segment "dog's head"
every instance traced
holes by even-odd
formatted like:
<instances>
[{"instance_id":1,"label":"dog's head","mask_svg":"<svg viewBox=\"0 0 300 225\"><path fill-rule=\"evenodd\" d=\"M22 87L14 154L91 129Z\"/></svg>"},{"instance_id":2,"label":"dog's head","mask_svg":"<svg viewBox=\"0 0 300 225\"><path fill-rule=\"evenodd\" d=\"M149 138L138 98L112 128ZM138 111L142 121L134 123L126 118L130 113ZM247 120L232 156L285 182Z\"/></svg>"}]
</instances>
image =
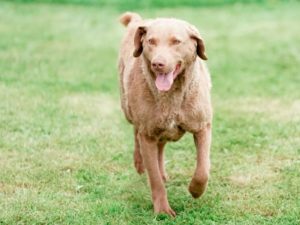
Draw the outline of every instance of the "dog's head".
<instances>
[{"instance_id":1,"label":"dog's head","mask_svg":"<svg viewBox=\"0 0 300 225\"><path fill-rule=\"evenodd\" d=\"M166 91L170 90L175 79L179 75L185 70L185 68L195 61L197 54L201 59L206 60L205 49L203 41L197 29L193 26L184 21L173 19L158 19L148 22L144 25L137 28L134 38L134 43L135 49L133 54L135 58L142 55L146 61L149 69L152 73L154 77L156 86L159 91Z\"/></svg>"}]
</instances>

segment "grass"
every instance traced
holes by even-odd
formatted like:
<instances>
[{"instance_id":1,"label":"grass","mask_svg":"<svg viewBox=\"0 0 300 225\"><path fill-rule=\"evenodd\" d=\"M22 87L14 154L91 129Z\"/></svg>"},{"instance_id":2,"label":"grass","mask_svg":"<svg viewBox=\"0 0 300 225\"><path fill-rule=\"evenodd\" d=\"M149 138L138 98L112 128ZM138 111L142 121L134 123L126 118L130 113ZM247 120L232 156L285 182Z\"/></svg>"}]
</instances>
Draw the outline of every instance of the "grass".
<instances>
[{"instance_id":1,"label":"grass","mask_svg":"<svg viewBox=\"0 0 300 225\"><path fill-rule=\"evenodd\" d=\"M200 224L299 224L300 200L300 79L299 72L300 56L299 3L239 4L218 7L145 9L138 10L144 17L173 16L188 20L198 26L205 38L213 82L214 122L211 177L207 193L200 200L193 200L186 190L195 165L195 152L191 136L187 134L181 141L167 145L167 169L171 179L167 186L170 202L178 215L176 219L153 215L149 189L146 177L137 175L132 164L133 140L132 129L125 120L119 106L118 81L116 66L118 47L124 29L117 22L120 11L112 7L100 8L82 5L63 5L57 4L0 2L0 213L0 224Z\"/></svg>"},{"instance_id":2,"label":"grass","mask_svg":"<svg viewBox=\"0 0 300 225\"><path fill-rule=\"evenodd\" d=\"M88 5L93 6L104 7L102 6L114 7L121 10L132 9L138 9L151 7L152 8L158 8L165 7L163 8L182 7L186 6L191 7L207 6L210 7L237 4L241 3L241 0L163 0L165 1L157 0L9 0L15 2L30 3L34 2L62 4L69 4ZM242 3L252 3L267 4L283 1L285 0L243 0ZM294 2L298 0L288 0L290 2Z\"/></svg>"}]
</instances>

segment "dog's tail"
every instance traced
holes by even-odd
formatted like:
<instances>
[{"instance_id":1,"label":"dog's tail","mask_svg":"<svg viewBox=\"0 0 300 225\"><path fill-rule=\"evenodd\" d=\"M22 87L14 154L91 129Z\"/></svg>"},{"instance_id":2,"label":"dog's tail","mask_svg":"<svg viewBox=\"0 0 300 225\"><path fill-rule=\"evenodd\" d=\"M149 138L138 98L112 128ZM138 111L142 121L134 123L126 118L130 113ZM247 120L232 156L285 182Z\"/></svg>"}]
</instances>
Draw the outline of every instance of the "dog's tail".
<instances>
[{"instance_id":1,"label":"dog's tail","mask_svg":"<svg viewBox=\"0 0 300 225\"><path fill-rule=\"evenodd\" d=\"M125 27L128 26L129 23L133 22L137 22L142 20L141 16L139 14L131 12L125 12L125 13L121 15L119 20Z\"/></svg>"}]
</instances>

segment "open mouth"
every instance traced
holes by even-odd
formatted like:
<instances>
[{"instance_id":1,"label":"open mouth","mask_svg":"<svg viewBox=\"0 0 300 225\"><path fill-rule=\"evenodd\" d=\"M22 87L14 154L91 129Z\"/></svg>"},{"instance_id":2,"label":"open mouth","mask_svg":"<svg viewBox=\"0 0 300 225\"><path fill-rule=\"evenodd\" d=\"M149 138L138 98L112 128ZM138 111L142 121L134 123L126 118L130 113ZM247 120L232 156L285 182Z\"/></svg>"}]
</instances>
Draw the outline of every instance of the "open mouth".
<instances>
[{"instance_id":1,"label":"open mouth","mask_svg":"<svg viewBox=\"0 0 300 225\"><path fill-rule=\"evenodd\" d=\"M156 76L155 84L158 90L161 91L167 91L171 89L173 83L179 72L181 66L180 62L179 64L177 64L174 70L168 73L157 73Z\"/></svg>"}]
</instances>

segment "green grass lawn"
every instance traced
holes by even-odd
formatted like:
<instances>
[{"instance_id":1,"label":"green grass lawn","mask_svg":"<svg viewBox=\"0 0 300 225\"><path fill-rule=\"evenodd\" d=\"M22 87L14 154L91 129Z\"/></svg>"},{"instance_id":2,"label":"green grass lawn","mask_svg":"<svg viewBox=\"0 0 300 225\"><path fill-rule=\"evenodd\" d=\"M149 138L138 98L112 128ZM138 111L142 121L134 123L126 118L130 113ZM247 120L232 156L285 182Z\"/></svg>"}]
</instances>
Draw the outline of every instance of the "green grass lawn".
<instances>
[{"instance_id":1,"label":"green grass lawn","mask_svg":"<svg viewBox=\"0 0 300 225\"><path fill-rule=\"evenodd\" d=\"M137 224L283 224L300 224L300 21L300 3L279 3L273 0L267 4L235 4L210 7L150 8L136 10L145 17L174 16L189 21L199 28L205 40L213 82L214 122L213 126L212 165L211 178L206 194L199 200L192 199L187 190L195 165L195 150L191 135L187 135L177 143L171 143L167 146L166 167L171 179L167 184L170 203L178 215L175 219L153 213L147 178L136 174L133 164L133 131L124 118L119 105L118 78L116 66L119 43L124 30L117 19L121 11L115 7L104 8L88 5L28 3L1 2L0 3L0 224Z\"/></svg>"}]
</instances>

